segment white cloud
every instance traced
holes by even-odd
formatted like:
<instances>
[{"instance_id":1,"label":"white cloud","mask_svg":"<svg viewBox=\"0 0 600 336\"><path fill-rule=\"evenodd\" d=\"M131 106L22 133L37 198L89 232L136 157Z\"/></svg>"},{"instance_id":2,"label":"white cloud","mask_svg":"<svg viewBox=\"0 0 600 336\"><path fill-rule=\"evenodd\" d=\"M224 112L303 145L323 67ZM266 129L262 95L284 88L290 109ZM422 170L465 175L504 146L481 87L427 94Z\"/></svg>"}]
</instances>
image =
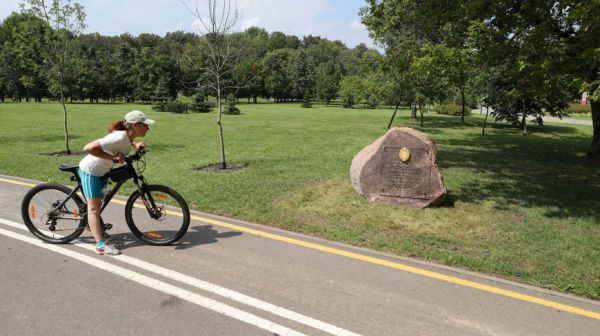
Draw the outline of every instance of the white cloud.
<instances>
[{"instance_id":1,"label":"white cloud","mask_svg":"<svg viewBox=\"0 0 600 336\"><path fill-rule=\"evenodd\" d=\"M350 28L356 30L365 30L366 28L361 22L360 20L352 20L350 23Z\"/></svg>"},{"instance_id":2,"label":"white cloud","mask_svg":"<svg viewBox=\"0 0 600 336\"><path fill-rule=\"evenodd\" d=\"M358 15L358 7L366 5L360 1L308 0L237 0L237 7L243 15L236 28L237 31L242 31L251 26L263 27L269 32L279 31L301 37L309 34L316 35L332 40L341 40L350 48L361 42L369 46L373 45L366 29L360 22ZM149 0L75 0L83 5L87 15L86 22L88 26L87 33L96 32L106 35L117 35L127 32L136 35L143 33L152 33L162 36L169 31L182 30L198 33L198 29L194 26L200 22L181 1ZM18 0L0 0L0 20L9 15L11 11L18 11ZM197 8L203 17L207 15L207 0L183 0L193 12Z\"/></svg>"},{"instance_id":3,"label":"white cloud","mask_svg":"<svg viewBox=\"0 0 600 336\"><path fill-rule=\"evenodd\" d=\"M261 17L259 16L255 16L248 19L244 19L242 20L241 29L244 30L250 27L255 26L260 26L259 22L261 21Z\"/></svg>"}]
</instances>

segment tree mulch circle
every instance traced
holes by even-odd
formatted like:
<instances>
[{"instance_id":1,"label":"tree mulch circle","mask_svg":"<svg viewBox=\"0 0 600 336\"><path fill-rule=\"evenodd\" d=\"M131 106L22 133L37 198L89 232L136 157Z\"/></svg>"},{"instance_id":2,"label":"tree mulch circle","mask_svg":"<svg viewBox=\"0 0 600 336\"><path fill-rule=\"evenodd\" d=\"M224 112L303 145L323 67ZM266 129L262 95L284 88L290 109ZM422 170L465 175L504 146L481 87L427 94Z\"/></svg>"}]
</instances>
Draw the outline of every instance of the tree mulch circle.
<instances>
[{"instance_id":1,"label":"tree mulch circle","mask_svg":"<svg viewBox=\"0 0 600 336\"><path fill-rule=\"evenodd\" d=\"M44 153L40 153L40 155L55 156L78 156L86 154L85 152L81 151L72 151L69 153L66 151L57 151L59 152Z\"/></svg>"},{"instance_id":2,"label":"tree mulch circle","mask_svg":"<svg viewBox=\"0 0 600 336\"><path fill-rule=\"evenodd\" d=\"M232 172L242 170L248 167L247 163L240 164L236 163L231 164L233 163L226 164L226 168L224 169L221 168L221 163L215 163L207 165L193 168L193 170L204 171L208 172L223 173Z\"/></svg>"}]
</instances>

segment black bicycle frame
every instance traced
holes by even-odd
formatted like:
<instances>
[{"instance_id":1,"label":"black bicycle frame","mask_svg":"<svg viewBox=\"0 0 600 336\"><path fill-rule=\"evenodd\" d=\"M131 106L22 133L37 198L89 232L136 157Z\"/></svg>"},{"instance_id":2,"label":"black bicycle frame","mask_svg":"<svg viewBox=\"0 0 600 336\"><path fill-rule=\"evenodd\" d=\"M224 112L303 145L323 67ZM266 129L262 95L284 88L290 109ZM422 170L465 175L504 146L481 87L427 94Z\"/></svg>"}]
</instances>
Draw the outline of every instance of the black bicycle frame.
<instances>
[{"instance_id":1,"label":"black bicycle frame","mask_svg":"<svg viewBox=\"0 0 600 336\"><path fill-rule=\"evenodd\" d=\"M130 162L126 166L130 177L122 181L116 182L115 186L111 190L102 200L102 206L100 210L100 215L124 183L131 179L133 179L134 184L139 192L142 200L150 216L155 219L159 218L161 216L155 212L156 205L151 195L150 194L146 195L147 184L144 178L141 174L138 175ZM78 174L74 174L74 178L77 182L77 186L59 206L62 206L77 192L82 189L80 178ZM83 193L84 203L87 205L87 199ZM87 206L85 211L87 212Z\"/></svg>"}]
</instances>

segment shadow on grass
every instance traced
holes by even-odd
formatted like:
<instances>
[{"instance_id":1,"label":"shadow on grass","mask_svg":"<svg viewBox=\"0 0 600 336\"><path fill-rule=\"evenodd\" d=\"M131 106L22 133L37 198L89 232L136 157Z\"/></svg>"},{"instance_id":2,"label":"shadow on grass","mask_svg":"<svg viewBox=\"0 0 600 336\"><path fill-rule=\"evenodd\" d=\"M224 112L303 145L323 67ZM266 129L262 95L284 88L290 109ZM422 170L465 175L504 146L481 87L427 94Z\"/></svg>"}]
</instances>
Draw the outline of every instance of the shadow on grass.
<instances>
[{"instance_id":1,"label":"shadow on grass","mask_svg":"<svg viewBox=\"0 0 600 336\"><path fill-rule=\"evenodd\" d=\"M543 136L524 136L512 134L496 134L487 136L467 135L462 139L455 139L438 142L438 164L443 169L467 169L466 174L474 176L471 180L460 184L458 190L450 190L445 206L452 206L457 199L464 201L477 203L490 199L497 199L498 209L507 209L514 205L525 207L541 207L548 208L544 216L557 218L574 217L593 217L600 223L600 213L597 208L600 201L600 169L587 164L583 152L589 144L590 138L583 136L573 135L574 128L566 126L547 126L542 129ZM478 174L483 174L484 178L478 178Z\"/></svg>"},{"instance_id":2,"label":"shadow on grass","mask_svg":"<svg viewBox=\"0 0 600 336\"><path fill-rule=\"evenodd\" d=\"M395 119L393 127L412 127L431 135L448 133L447 129L465 129L472 128L481 131L483 124L483 120L466 117L464 125L460 121L460 117L454 117L439 115L425 116L423 128L420 125L420 119L412 119L408 117L400 117ZM529 132L549 134L574 134L578 132L577 128L567 125L549 125L541 126L534 124L529 124L527 127ZM522 130L516 126L501 122L496 123L492 120L488 120L486 131L495 130L502 130L511 134L521 134Z\"/></svg>"},{"instance_id":3,"label":"shadow on grass","mask_svg":"<svg viewBox=\"0 0 600 336\"><path fill-rule=\"evenodd\" d=\"M21 134L16 136L10 137L12 136L0 136L0 143L17 143L26 141L27 142L53 142L64 143L64 134L57 134L33 135L35 136L29 135L25 137ZM76 140L82 137L78 135L69 135L69 140Z\"/></svg>"}]
</instances>

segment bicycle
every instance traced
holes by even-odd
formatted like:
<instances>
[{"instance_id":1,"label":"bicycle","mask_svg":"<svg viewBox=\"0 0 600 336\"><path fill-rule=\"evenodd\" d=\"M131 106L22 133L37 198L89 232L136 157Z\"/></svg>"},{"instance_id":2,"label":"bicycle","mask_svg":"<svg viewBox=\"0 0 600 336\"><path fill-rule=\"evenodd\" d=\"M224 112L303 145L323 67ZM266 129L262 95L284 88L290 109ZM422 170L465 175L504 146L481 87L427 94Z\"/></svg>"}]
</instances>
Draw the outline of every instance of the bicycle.
<instances>
[{"instance_id":1,"label":"bicycle","mask_svg":"<svg viewBox=\"0 0 600 336\"><path fill-rule=\"evenodd\" d=\"M141 147L136 153L125 158L125 164L110 171L107 175L115 185L103 198L100 213L102 213L121 186L128 180L133 179L136 189L130 196L125 206L125 217L128 227L135 236L145 242L152 245L169 245L179 240L186 232L189 226L190 218L189 207L181 195L171 188L163 185L148 184L142 174L146 167L145 160L141 159L148 151ZM58 167L62 171L72 173L71 181L77 181L77 187L71 189L61 184L51 183L44 183L34 187L24 196L21 207L22 217L26 226L33 235L48 243L61 244L67 243L79 237L87 226L87 205L85 196L79 198L79 193L82 189L81 182L78 172L78 165L62 164ZM181 209L181 213L167 209L167 205L174 205ZM101 217L101 224L104 230L109 229L105 226Z\"/></svg>"}]
</instances>

